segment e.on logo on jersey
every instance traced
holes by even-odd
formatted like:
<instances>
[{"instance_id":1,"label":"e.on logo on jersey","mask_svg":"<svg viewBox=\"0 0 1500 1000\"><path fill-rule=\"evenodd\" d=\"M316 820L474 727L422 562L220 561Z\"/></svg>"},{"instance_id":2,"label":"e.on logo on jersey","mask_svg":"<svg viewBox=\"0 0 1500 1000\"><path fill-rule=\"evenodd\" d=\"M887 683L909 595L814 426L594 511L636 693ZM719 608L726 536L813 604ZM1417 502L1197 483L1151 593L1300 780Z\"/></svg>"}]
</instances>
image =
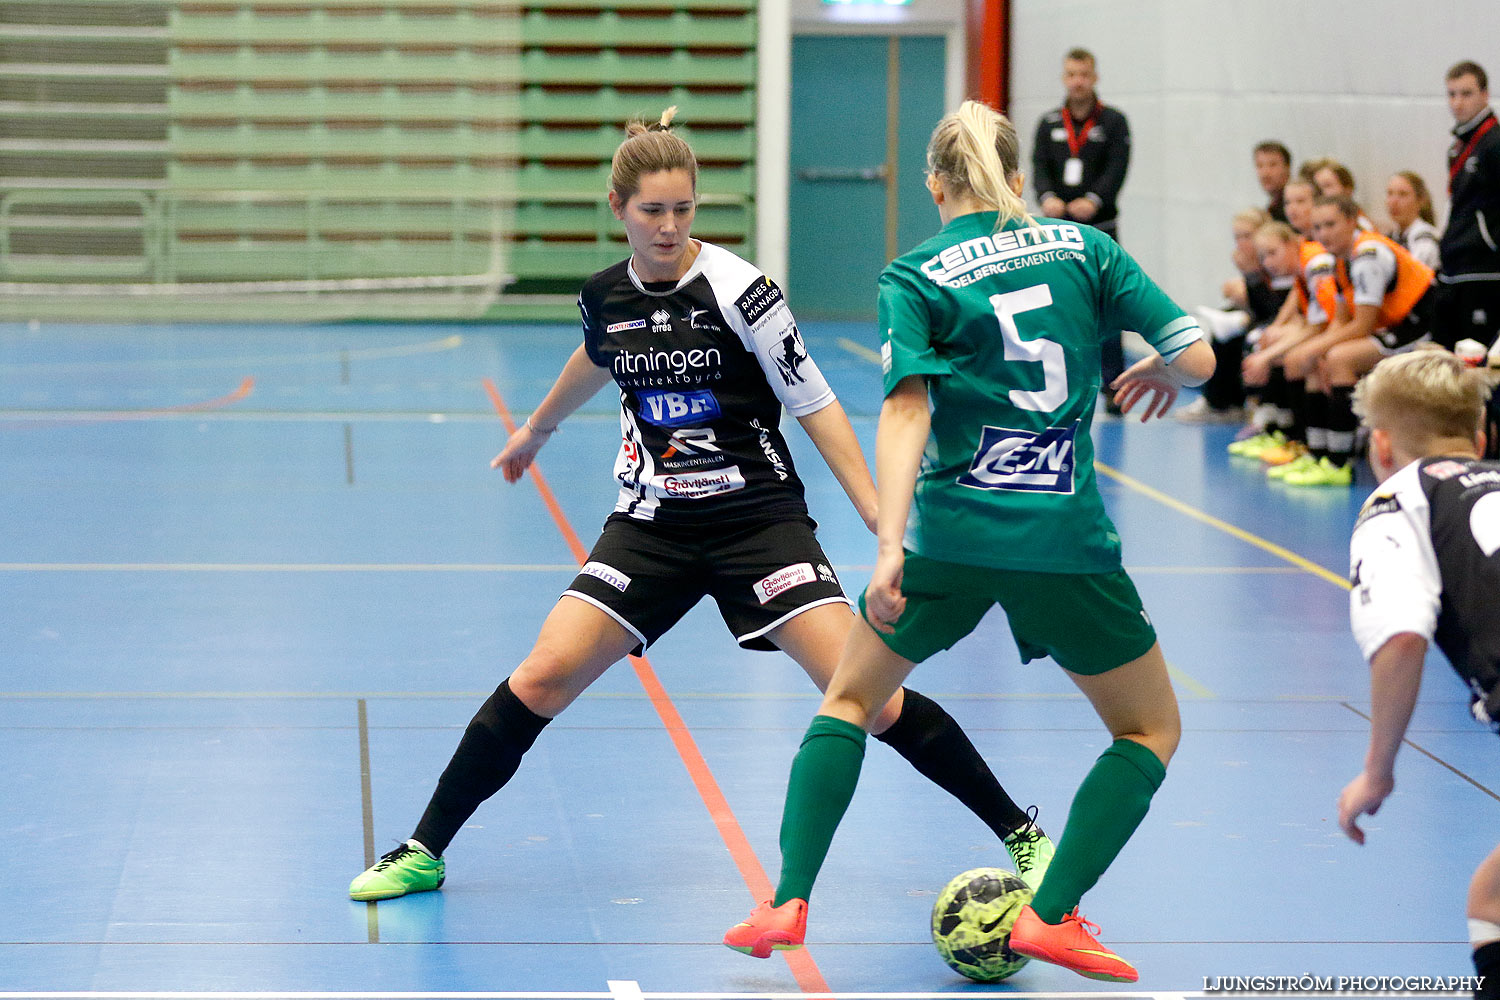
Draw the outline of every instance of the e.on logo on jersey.
<instances>
[{"instance_id":1,"label":"e.on logo on jersey","mask_svg":"<svg viewBox=\"0 0 1500 1000\"><path fill-rule=\"evenodd\" d=\"M1049 428L1041 432L984 426L981 440L968 470L957 479L957 484L977 489L1072 494L1074 490L1075 441L1078 423L1069 426Z\"/></svg>"}]
</instances>

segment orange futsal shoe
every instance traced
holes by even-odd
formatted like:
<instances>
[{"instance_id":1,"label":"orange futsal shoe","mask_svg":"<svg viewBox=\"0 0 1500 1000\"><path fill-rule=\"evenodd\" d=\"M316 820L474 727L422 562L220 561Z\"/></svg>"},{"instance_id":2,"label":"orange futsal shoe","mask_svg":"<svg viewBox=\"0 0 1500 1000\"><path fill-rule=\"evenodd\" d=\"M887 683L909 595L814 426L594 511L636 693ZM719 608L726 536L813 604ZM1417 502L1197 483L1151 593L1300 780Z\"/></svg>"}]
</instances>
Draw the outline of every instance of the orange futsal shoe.
<instances>
[{"instance_id":1,"label":"orange futsal shoe","mask_svg":"<svg viewBox=\"0 0 1500 1000\"><path fill-rule=\"evenodd\" d=\"M1113 982L1137 982L1138 974L1134 967L1098 942L1093 935L1099 932L1099 927L1081 917L1076 908L1057 925L1046 924L1029 905L1023 907L1010 933L1009 946L1016 953L1061 966L1091 979Z\"/></svg>"},{"instance_id":2,"label":"orange futsal shoe","mask_svg":"<svg viewBox=\"0 0 1500 1000\"><path fill-rule=\"evenodd\" d=\"M768 958L773 950L790 950L802 947L806 935L807 900L793 899L774 909L768 900L757 905L746 920L731 927L722 940L726 947L756 958Z\"/></svg>"}]
</instances>

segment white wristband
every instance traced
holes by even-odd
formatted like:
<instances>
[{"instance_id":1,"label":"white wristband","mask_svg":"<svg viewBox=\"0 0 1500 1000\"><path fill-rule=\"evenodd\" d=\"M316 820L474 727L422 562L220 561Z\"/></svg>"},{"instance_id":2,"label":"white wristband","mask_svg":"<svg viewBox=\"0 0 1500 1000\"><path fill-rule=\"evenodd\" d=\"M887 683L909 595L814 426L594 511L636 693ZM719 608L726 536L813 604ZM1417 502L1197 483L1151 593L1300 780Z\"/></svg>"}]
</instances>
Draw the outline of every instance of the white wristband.
<instances>
[{"instance_id":1,"label":"white wristband","mask_svg":"<svg viewBox=\"0 0 1500 1000\"><path fill-rule=\"evenodd\" d=\"M547 435L554 433L558 430L560 425L556 425L550 428L540 428L533 424L529 415L524 422L526 427L534 434Z\"/></svg>"}]
</instances>

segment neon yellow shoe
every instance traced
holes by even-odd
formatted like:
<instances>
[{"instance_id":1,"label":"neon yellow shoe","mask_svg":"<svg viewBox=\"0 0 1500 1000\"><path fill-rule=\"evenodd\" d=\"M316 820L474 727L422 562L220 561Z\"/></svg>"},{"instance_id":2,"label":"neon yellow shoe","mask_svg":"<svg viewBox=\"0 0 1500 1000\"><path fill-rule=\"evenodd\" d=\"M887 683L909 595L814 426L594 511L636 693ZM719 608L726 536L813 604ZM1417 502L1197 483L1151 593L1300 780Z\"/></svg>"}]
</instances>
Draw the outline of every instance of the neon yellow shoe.
<instances>
[{"instance_id":1,"label":"neon yellow shoe","mask_svg":"<svg viewBox=\"0 0 1500 1000\"><path fill-rule=\"evenodd\" d=\"M1351 461L1338 465L1325 456L1316 462L1301 469L1289 470L1281 480L1289 486L1304 487L1337 486L1351 486L1353 481L1353 466Z\"/></svg>"},{"instance_id":2,"label":"neon yellow shoe","mask_svg":"<svg viewBox=\"0 0 1500 1000\"><path fill-rule=\"evenodd\" d=\"M404 842L394 850L382 856L379 862L351 881L349 892L351 900L368 901L392 898L415 892L434 890L442 886L445 876L445 863L441 857L434 858Z\"/></svg>"},{"instance_id":3,"label":"neon yellow shoe","mask_svg":"<svg viewBox=\"0 0 1500 1000\"><path fill-rule=\"evenodd\" d=\"M1017 874L1034 892L1040 888L1042 881L1055 853L1054 844L1036 823L1036 808L1032 807L1029 813L1029 820L1026 825L1014 831L1002 841L1016 866Z\"/></svg>"},{"instance_id":4,"label":"neon yellow shoe","mask_svg":"<svg viewBox=\"0 0 1500 1000\"><path fill-rule=\"evenodd\" d=\"M1266 469L1266 475L1268 479L1284 481L1285 477L1295 471L1299 471L1315 465L1318 460L1311 455L1305 452L1288 462L1281 464L1272 465Z\"/></svg>"},{"instance_id":5,"label":"neon yellow shoe","mask_svg":"<svg viewBox=\"0 0 1500 1000\"><path fill-rule=\"evenodd\" d=\"M1232 442L1227 449L1229 454L1240 457L1257 458L1267 449L1280 446L1286 443L1285 435L1279 430L1269 430L1253 436L1244 440Z\"/></svg>"}]
</instances>

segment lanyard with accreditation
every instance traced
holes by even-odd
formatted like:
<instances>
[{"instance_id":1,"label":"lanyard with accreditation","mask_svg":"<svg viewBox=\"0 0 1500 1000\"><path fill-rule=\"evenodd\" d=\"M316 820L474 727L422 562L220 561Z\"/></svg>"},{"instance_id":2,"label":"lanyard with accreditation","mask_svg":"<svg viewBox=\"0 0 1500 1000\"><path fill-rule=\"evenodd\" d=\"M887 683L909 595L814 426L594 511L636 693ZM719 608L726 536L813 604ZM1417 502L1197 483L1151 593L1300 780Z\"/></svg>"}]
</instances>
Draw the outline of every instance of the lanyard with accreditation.
<instances>
[{"instance_id":1,"label":"lanyard with accreditation","mask_svg":"<svg viewBox=\"0 0 1500 1000\"><path fill-rule=\"evenodd\" d=\"M1104 106L1095 98L1094 106L1081 130L1075 131L1072 113L1065 103L1062 112L1062 118L1071 157L1065 163L1061 182L1066 186L1077 186L1083 182L1083 166L1080 153L1097 120L1099 112Z\"/></svg>"},{"instance_id":2,"label":"lanyard with accreditation","mask_svg":"<svg viewBox=\"0 0 1500 1000\"><path fill-rule=\"evenodd\" d=\"M1453 185L1460 171L1480 140L1497 124L1497 118L1491 114L1475 131L1461 152L1450 167L1449 190L1451 195Z\"/></svg>"}]
</instances>

